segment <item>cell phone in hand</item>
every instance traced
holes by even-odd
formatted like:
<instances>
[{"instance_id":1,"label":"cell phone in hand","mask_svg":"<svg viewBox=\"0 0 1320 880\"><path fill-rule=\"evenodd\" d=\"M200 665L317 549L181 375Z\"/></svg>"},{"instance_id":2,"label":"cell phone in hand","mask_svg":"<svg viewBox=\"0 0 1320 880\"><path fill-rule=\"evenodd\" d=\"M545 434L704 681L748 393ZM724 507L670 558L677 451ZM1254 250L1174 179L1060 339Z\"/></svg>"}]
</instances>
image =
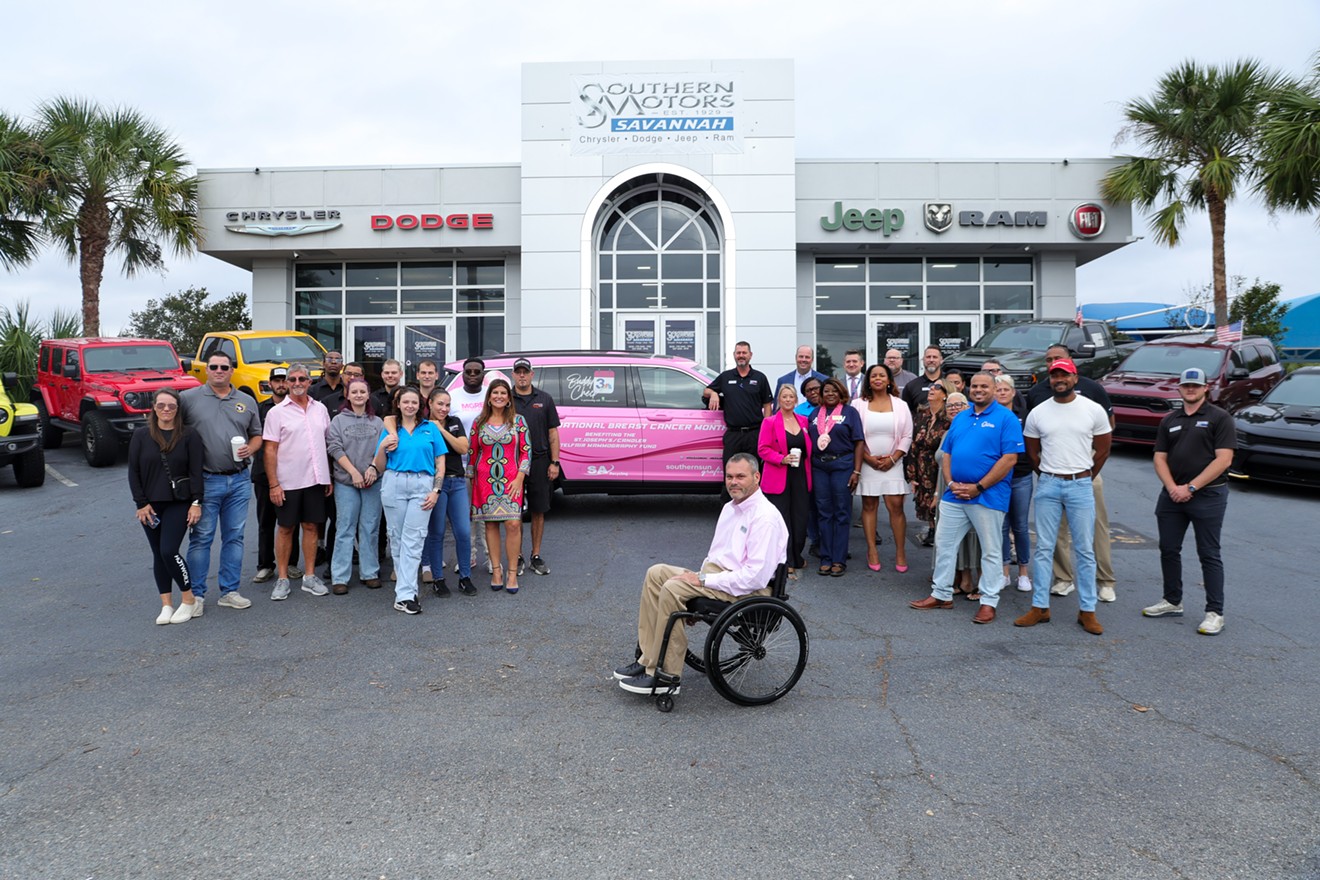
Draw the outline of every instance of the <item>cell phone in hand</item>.
<instances>
[{"instance_id":1,"label":"cell phone in hand","mask_svg":"<svg viewBox=\"0 0 1320 880\"><path fill-rule=\"evenodd\" d=\"M149 517L147 524L150 528L154 529L158 527L160 522L159 516L153 513Z\"/></svg>"}]
</instances>

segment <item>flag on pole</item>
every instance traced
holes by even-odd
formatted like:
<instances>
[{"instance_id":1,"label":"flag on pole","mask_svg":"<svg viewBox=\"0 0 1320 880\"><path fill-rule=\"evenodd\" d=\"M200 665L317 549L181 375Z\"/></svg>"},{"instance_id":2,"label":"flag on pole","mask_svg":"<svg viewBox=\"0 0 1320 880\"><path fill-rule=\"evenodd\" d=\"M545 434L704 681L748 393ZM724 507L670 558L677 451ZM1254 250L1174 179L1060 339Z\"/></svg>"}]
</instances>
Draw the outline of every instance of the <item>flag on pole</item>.
<instances>
[{"instance_id":1,"label":"flag on pole","mask_svg":"<svg viewBox=\"0 0 1320 880\"><path fill-rule=\"evenodd\" d=\"M1078 327L1082 327L1084 319L1083 316L1082 307L1079 305L1077 308L1075 316L1075 322Z\"/></svg>"},{"instance_id":2,"label":"flag on pole","mask_svg":"<svg viewBox=\"0 0 1320 880\"><path fill-rule=\"evenodd\" d=\"M1240 341L1243 337L1243 321L1238 321L1226 326L1218 326L1215 331L1215 342L1230 343Z\"/></svg>"}]
</instances>

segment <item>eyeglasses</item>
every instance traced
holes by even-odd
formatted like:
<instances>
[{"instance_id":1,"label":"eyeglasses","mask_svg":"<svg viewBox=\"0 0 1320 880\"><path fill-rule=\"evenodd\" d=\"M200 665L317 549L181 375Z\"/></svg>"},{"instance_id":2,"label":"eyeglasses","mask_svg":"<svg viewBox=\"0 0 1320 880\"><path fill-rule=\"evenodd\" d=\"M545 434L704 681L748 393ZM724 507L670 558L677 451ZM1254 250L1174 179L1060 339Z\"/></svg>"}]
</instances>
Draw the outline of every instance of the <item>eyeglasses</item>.
<instances>
[{"instance_id":1,"label":"eyeglasses","mask_svg":"<svg viewBox=\"0 0 1320 880\"><path fill-rule=\"evenodd\" d=\"M463 372L464 375L479 376L483 374L483 370L480 368L475 368L471 369L464 369Z\"/></svg>"},{"instance_id":2,"label":"eyeglasses","mask_svg":"<svg viewBox=\"0 0 1320 880\"><path fill-rule=\"evenodd\" d=\"M292 384L305 384L311 382L310 378L306 377L298 377L294 378L289 378L287 381Z\"/></svg>"},{"instance_id":3,"label":"eyeglasses","mask_svg":"<svg viewBox=\"0 0 1320 880\"><path fill-rule=\"evenodd\" d=\"M178 404L168 403L158 403L154 405L155 409L163 411L172 411L178 408Z\"/></svg>"},{"instance_id":4,"label":"eyeglasses","mask_svg":"<svg viewBox=\"0 0 1320 880\"><path fill-rule=\"evenodd\" d=\"M233 368L229 365L223 364L208 364L208 370L213 371L227 372Z\"/></svg>"},{"instance_id":5,"label":"eyeglasses","mask_svg":"<svg viewBox=\"0 0 1320 880\"><path fill-rule=\"evenodd\" d=\"M342 362L342 357L336 357L328 356L324 358L324 361L329 362L336 362L334 363Z\"/></svg>"}]
</instances>

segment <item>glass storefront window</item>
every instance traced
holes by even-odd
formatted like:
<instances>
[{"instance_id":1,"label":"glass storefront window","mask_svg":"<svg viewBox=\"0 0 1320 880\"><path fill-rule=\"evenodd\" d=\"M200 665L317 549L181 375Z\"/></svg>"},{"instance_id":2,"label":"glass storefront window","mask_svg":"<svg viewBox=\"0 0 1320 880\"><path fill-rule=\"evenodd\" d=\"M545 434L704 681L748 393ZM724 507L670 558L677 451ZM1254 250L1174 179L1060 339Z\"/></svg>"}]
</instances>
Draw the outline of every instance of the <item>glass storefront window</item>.
<instances>
[{"instance_id":1,"label":"glass storefront window","mask_svg":"<svg viewBox=\"0 0 1320 880\"><path fill-rule=\"evenodd\" d=\"M672 254L666 253L661 256L661 275L665 280L683 279L702 280L702 257L698 254Z\"/></svg>"},{"instance_id":2,"label":"glass storefront window","mask_svg":"<svg viewBox=\"0 0 1320 880\"><path fill-rule=\"evenodd\" d=\"M401 291L401 299L400 314L424 313L429 314L448 314L454 312L454 298L452 289L447 288L439 289L405 289Z\"/></svg>"},{"instance_id":3,"label":"glass storefront window","mask_svg":"<svg viewBox=\"0 0 1320 880\"><path fill-rule=\"evenodd\" d=\"M479 286L503 286L505 282L505 267L503 261L487 261L485 262L459 262L456 267L456 284L462 286L470 285Z\"/></svg>"},{"instance_id":4,"label":"glass storefront window","mask_svg":"<svg viewBox=\"0 0 1320 880\"><path fill-rule=\"evenodd\" d=\"M952 310L963 311L981 311L980 296L981 288L977 285L932 285L927 287L926 292L927 302L926 306L928 311Z\"/></svg>"},{"instance_id":5,"label":"glass storefront window","mask_svg":"<svg viewBox=\"0 0 1320 880\"><path fill-rule=\"evenodd\" d=\"M345 278L347 287L379 287L386 286L395 287L398 283L398 263L350 263L346 265Z\"/></svg>"},{"instance_id":6,"label":"glass storefront window","mask_svg":"<svg viewBox=\"0 0 1320 880\"><path fill-rule=\"evenodd\" d=\"M301 288L337 288L342 286L343 274L341 264L298 264L295 269L295 286Z\"/></svg>"},{"instance_id":7,"label":"glass storefront window","mask_svg":"<svg viewBox=\"0 0 1320 880\"><path fill-rule=\"evenodd\" d=\"M328 351L341 349L343 333L343 322L339 319L301 319L295 319L295 325L294 329L306 333L314 338Z\"/></svg>"},{"instance_id":8,"label":"glass storefront window","mask_svg":"<svg viewBox=\"0 0 1320 880\"><path fill-rule=\"evenodd\" d=\"M658 278L659 270L657 254L618 254L616 258L616 279L632 279L653 280Z\"/></svg>"},{"instance_id":9,"label":"glass storefront window","mask_svg":"<svg viewBox=\"0 0 1320 880\"><path fill-rule=\"evenodd\" d=\"M901 312L921 310L924 306L922 288L919 284L915 285L903 285L885 284L870 287L870 310L875 311L894 311Z\"/></svg>"},{"instance_id":10,"label":"glass storefront window","mask_svg":"<svg viewBox=\"0 0 1320 880\"><path fill-rule=\"evenodd\" d=\"M850 282L865 282L866 267L864 259L856 258L848 259L821 259L816 262L816 282L821 283Z\"/></svg>"},{"instance_id":11,"label":"glass storefront window","mask_svg":"<svg viewBox=\"0 0 1320 880\"><path fill-rule=\"evenodd\" d=\"M503 289L485 289L460 289L456 291L456 311L460 313L475 312L503 312L505 307L504 293Z\"/></svg>"},{"instance_id":12,"label":"glass storefront window","mask_svg":"<svg viewBox=\"0 0 1320 880\"><path fill-rule=\"evenodd\" d=\"M465 315L458 318L456 322L456 349L460 357L476 354L483 355L503 351L505 347L505 318L501 316L489 316Z\"/></svg>"},{"instance_id":13,"label":"glass storefront window","mask_svg":"<svg viewBox=\"0 0 1320 880\"><path fill-rule=\"evenodd\" d=\"M670 309L701 309L703 305L703 285L699 282L694 283L674 282L662 282L663 307Z\"/></svg>"},{"instance_id":14,"label":"glass storefront window","mask_svg":"<svg viewBox=\"0 0 1320 880\"><path fill-rule=\"evenodd\" d=\"M975 259L961 260L940 259L928 262L926 266L927 275L926 280L933 283L950 282L976 282L980 280L980 261Z\"/></svg>"},{"instance_id":15,"label":"glass storefront window","mask_svg":"<svg viewBox=\"0 0 1320 880\"><path fill-rule=\"evenodd\" d=\"M984 289L984 309L989 310L1028 310L1033 308L1033 289L1031 285L987 285Z\"/></svg>"},{"instance_id":16,"label":"glass storefront window","mask_svg":"<svg viewBox=\"0 0 1320 880\"><path fill-rule=\"evenodd\" d=\"M448 286L454 283L452 262L440 262L436 263L404 263L401 267L401 286Z\"/></svg>"},{"instance_id":17,"label":"glass storefront window","mask_svg":"<svg viewBox=\"0 0 1320 880\"><path fill-rule=\"evenodd\" d=\"M847 350L855 348L865 352L867 339L866 322L858 315L834 315L818 314L816 321L816 342L817 348L815 369L828 375L842 375L844 355Z\"/></svg>"},{"instance_id":18,"label":"glass storefront window","mask_svg":"<svg viewBox=\"0 0 1320 880\"><path fill-rule=\"evenodd\" d=\"M1030 259L1020 258L1007 258L1003 259L986 259L984 263L984 281L989 282L1031 282L1033 278L1033 264Z\"/></svg>"},{"instance_id":19,"label":"glass storefront window","mask_svg":"<svg viewBox=\"0 0 1320 880\"><path fill-rule=\"evenodd\" d=\"M398 289L380 290L359 290L349 289L345 297L345 314L398 314Z\"/></svg>"},{"instance_id":20,"label":"glass storefront window","mask_svg":"<svg viewBox=\"0 0 1320 880\"><path fill-rule=\"evenodd\" d=\"M326 291L313 290L309 291L298 291L295 300L296 315L338 315L342 312L343 294L341 290Z\"/></svg>"},{"instance_id":21,"label":"glass storefront window","mask_svg":"<svg viewBox=\"0 0 1320 880\"><path fill-rule=\"evenodd\" d=\"M922 279L922 269L923 263L920 258L910 259L878 259L874 258L869 261L870 273L870 279L873 283L880 282L900 282L920 283Z\"/></svg>"},{"instance_id":22,"label":"glass storefront window","mask_svg":"<svg viewBox=\"0 0 1320 880\"><path fill-rule=\"evenodd\" d=\"M829 286L817 286L815 293L817 311L861 311L866 309L866 300L865 287L860 285L831 285Z\"/></svg>"}]
</instances>

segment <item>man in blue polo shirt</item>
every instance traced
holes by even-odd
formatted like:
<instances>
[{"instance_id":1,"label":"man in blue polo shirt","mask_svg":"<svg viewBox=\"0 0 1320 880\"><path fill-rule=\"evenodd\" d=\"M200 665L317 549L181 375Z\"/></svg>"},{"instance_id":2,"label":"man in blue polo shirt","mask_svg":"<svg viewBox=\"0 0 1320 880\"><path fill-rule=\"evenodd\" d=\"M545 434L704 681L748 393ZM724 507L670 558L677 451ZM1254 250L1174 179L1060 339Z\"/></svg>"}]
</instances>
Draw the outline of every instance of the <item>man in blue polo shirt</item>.
<instances>
[{"instance_id":1,"label":"man in blue polo shirt","mask_svg":"<svg viewBox=\"0 0 1320 880\"><path fill-rule=\"evenodd\" d=\"M1009 505L1012 484L1006 478L1012 471L1019 455L1025 452L1023 434L1017 416L993 399L993 377L983 371L974 375L968 388L972 406L954 419L944 439L941 465L947 488L940 501L937 531L935 536L936 556L931 596L909 603L916 610L952 609L952 588L958 548L970 527L976 530L982 549L979 608L972 622L984 625L994 620L1002 579L1002 522Z\"/></svg>"}]
</instances>

